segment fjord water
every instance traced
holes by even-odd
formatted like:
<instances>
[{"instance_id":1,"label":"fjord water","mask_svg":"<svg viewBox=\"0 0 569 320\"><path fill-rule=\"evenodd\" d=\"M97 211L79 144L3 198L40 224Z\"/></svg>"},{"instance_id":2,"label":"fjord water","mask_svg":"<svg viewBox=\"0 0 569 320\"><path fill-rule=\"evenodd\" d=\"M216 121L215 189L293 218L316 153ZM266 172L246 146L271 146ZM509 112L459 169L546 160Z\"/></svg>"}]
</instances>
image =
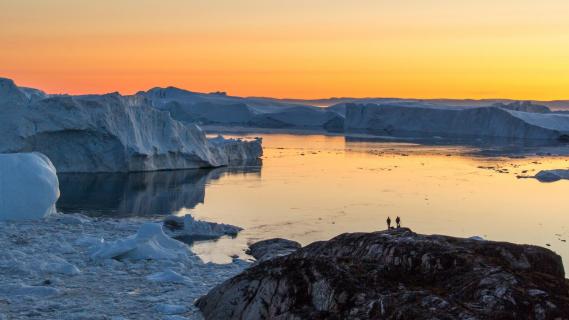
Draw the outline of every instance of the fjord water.
<instances>
[{"instance_id":1,"label":"fjord water","mask_svg":"<svg viewBox=\"0 0 569 320\"><path fill-rule=\"evenodd\" d=\"M327 239L344 232L371 231L385 229L387 216L402 218L402 225L424 234L444 234L463 237L481 236L485 239L547 246L569 260L569 201L569 181L546 183L518 177L533 175L542 169L569 168L569 157L536 155L541 149L529 148L518 150L470 146L348 139L341 136L263 134L264 155L262 165L206 170L192 170L116 175L64 175L60 178L62 195L57 208L66 212L83 212L88 214L117 216L132 215L184 214L191 213L198 219L232 224L243 227L244 231L235 239L225 238L215 241L193 243L193 250L206 261L227 262L232 254L246 257L244 250L249 242L276 237L281 237L299 241L304 245L314 241ZM566 151L569 147L561 146L554 151Z\"/></svg>"}]
</instances>

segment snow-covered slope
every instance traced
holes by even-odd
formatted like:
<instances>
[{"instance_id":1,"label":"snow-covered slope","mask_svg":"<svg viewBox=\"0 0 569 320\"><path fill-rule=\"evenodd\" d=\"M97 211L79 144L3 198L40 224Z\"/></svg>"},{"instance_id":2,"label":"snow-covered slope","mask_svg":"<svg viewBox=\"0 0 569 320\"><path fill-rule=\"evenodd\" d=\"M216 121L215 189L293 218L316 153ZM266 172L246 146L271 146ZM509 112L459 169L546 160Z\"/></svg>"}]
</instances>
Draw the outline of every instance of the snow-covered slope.
<instances>
[{"instance_id":1,"label":"snow-covered slope","mask_svg":"<svg viewBox=\"0 0 569 320\"><path fill-rule=\"evenodd\" d=\"M343 117L332 110L313 106L285 102L274 99L264 98L248 98L234 97L219 93L205 94L192 92L172 87L166 88L155 88L145 92L140 92L135 96L147 99L157 109L169 111L174 119L185 122L194 123L269 128L322 129L333 131L341 130L343 126Z\"/></svg>"},{"instance_id":2,"label":"snow-covered slope","mask_svg":"<svg viewBox=\"0 0 569 320\"><path fill-rule=\"evenodd\" d=\"M430 137L434 136L455 137L488 137L526 139L569 140L569 115L549 113L535 113L510 110L516 108L506 108L497 106L472 108L444 107L430 104L414 102L406 102L404 103L392 103L380 105L374 104L348 104L346 110L346 119L345 128L347 132L362 132L382 135Z\"/></svg>"},{"instance_id":3,"label":"snow-covered slope","mask_svg":"<svg viewBox=\"0 0 569 320\"><path fill-rule=\"evenodd\" d=\"M48 155L59 172L113 172L144 171L207 167L215 167L258 158L262 152L260 140L246 142L235 140L210 142L200 128L192 124L185 124L172 119L169 113L152 108L142 96L122 96L117 93L102 95L72 96L53 96L37 100L28 98L25 92L8 80L0 82L0 136L0 152L21 152L38 151Z\"/></svg>"},{"instance_id":4,"label":"snow-covered slope","mask_svg":"<svg viewBox=\"0 0 569 320\"><path fill-rule=\"evenodd\" d=\"M56 212L55 204L60 195L58 181L55 168L50 161L45 155L38 153L14 153L12 154L0 154L0 220L10 220L39 219Z\"/></svg>"}]
</instances>

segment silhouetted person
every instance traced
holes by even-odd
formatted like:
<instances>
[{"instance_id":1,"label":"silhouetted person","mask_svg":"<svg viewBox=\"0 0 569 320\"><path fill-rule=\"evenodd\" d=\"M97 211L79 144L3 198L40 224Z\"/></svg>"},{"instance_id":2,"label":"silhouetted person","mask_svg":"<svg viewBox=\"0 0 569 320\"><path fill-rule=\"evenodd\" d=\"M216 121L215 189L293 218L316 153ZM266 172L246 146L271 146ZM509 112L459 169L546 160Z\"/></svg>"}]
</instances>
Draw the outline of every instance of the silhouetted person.
<instances>
[{"instance_id":1,"label":"silhouetted person","mask_svg":"<svg viewBox=\"0 0 569 320\"><path fill-rule=\"evenodd\" d=\"M388 230L391 229L391 220L389 216L388 216L386 221L388 228Z\"/></svg>"},{"instance_id":2,"label":"silhouetted person","mask_svg":"<svg viewBox=\"0 0 569 320\"><path fill-rule=\"evenodd\" d=\"M400 228L400 224L401 220L399 216L397 216L396 221L395 219L397 228Z\"/></svg>"}]
</instances>

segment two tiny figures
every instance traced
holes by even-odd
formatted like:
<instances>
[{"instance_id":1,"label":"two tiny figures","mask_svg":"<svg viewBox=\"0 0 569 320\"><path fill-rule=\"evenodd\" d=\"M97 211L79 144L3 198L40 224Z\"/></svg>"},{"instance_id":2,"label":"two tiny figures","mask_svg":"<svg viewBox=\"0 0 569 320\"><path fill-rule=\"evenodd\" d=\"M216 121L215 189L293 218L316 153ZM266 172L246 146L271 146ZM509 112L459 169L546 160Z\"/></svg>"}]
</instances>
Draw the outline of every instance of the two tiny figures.
<instances>
[{"instance_id":1,"label":"two tiny figures","mask_svg":"<svg viewBox=\"0 0 569 320\"><path fill-rule=\"evenodd\" d=\"M396 227L399 228L400 228L401 225L400 224L401 220L399 216L397 216L395 221L396 223ZM388 229L392 229L391 224L391 220L389 216L388 216L386 221Z\"/></svg>"}]
</instances>

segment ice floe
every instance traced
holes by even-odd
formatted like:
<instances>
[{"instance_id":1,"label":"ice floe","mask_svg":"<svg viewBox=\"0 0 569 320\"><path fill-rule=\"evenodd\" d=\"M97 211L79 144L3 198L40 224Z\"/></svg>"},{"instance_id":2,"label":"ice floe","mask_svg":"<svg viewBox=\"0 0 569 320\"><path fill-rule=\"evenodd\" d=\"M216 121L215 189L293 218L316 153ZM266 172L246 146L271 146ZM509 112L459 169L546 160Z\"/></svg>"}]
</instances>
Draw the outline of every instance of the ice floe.
<instances>
[{"instance_id":1,"label":"ice floe","mask_svg":"<svg viewBox=\"0 0 569 320\"><path fill-rule=\"evenodd\" d=\"M164 224L175 237L186 237L190 239L200 240L203 239L213 239L225 236L235 236L243 229L239 227L231 225L197 220L190 214L181 217L177 216L169 216L164 220Z\"/></svg>"},{"instance_id":2,"label":"ice floe","mask_svg":"<svg viewBox=\"0 0 569 320\"><path fill-rule=\"evenodd\" d=\"M38 153L13 153L9 154L0 154L0 220L12 220L37 219L56 213L55 204L60 195L57 175L54 167L51 162L45 155Z\"/></svg>"},{"instance_id":3,"label":"ice floe","mask_svg":"<svg viewBox=\"0 0 569 320\"><path fill-rule=\"evenodd\" d=\"M164 233L160 224L154 223L145 223L140 228L136 234L127 238L111 242L103 242L97 250L91 254L91 259L104 259L113 258L119 260L144 260L148 259L159 260L187 260L189 256L188 247L183 243L169 237Z\"/></svg>"}]
</instances>

